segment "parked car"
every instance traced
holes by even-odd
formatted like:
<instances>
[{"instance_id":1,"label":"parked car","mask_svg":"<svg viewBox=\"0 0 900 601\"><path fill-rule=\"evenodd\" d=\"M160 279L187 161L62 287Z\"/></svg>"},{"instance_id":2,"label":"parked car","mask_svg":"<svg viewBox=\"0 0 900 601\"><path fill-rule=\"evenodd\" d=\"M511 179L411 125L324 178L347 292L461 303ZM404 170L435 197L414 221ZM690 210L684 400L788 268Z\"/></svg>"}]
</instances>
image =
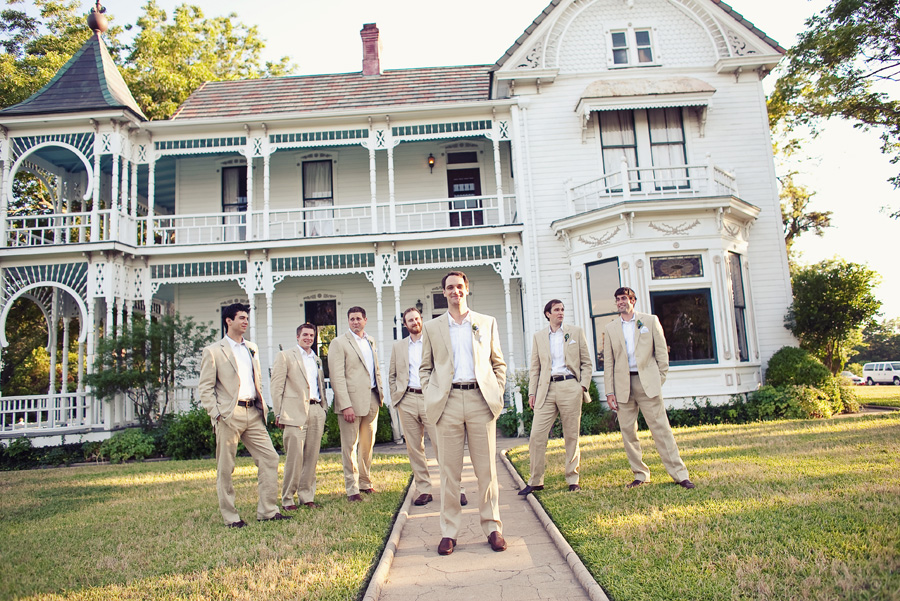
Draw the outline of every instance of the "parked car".
<instances>
[{"instance_id":1,"label":"parked car","mask_svg":"<svg viewBox=\"0 0 900 601\"><path fill-rule=\"evenodd\" d=\"M854 374L850 371L842 371L840 375L845 378L851 381L855 385L861 385L865 384L865 380L861 377Z\"/></svg>"},{"instance_id":2,"label":"parked car","mask_svg":"<svg viewBox=\"0 0 900 601\"><path fill-rule=\"evenodd\" d=\"M876 362L866 363L863 367L863 378L867 385L884 384L889 384L900 385L900 361L889 361L885 362Z\"/></svg>"}]
</instances>

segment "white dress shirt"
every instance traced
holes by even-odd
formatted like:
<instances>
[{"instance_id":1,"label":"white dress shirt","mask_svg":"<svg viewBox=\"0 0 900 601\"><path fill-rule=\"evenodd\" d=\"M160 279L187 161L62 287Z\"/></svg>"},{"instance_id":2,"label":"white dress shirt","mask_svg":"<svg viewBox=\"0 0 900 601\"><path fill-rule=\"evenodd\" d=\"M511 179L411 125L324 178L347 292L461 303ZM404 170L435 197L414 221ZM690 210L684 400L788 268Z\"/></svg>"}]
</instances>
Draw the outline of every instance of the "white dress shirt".
<instances>
[{"instance_id":1,"label":"white dress shirt","mask_svg":"<svg viewBox=\"0 0 900 601\"><path fill-rule=\"evenodd\" d=\"M408 387L417 388L421 388L419 376L419 369L421 364L423 349L423 341L421 337L417 341L409 340L408 349L408 358L409 368Z\"/></svg>"},{"instance_id":2,"label":"white dress shirt","mask_svg":"<svg viewBox=\"0 0 900 601\"><path fill-rule=\"evenodd\" d=\"M626 321L625 319L620 317L622 324L622 329L626 344L626 349L628 357L629 371L634 372L638 372L635 356L635 337L636 315L633 315L631 319Z\"/></svg>"},{"instance_id":3,"label":"white dress shirt","mask_svg":"<svg viewBox=\"0 0 900 601\"><path fill-rule=\"evenodd\" d=\"M469 311L461 324L457 324L448 311L449 328L454 368L453 383L476 382L474 360L474 353L473 338L475 334Z\"/></svg>"},{"instance_id":4,"label":"white dress shirt","mask_svg":"<svg viewBox=\"0 0 900 601\"><path fill-rule=\"evenodd\" d=\"M240 380L240 384L238 396L238 400L253 400L257 398L257 393L254 383L253 366L253 362L249 347L245 343L243 338L241 342L235 342L231 337L227 336L226 337L230 344L238 366L238 373Z\"/></svg>"},{"instance_id":5,"label":"white dress shirt","mask_svg":"<svg viewBox=\"0 0 900 601\"><path fill-rule=\"evenodd\" d=\"M318 387L318 365L316 361L316 356L312 349L308 352L298 345L309 385L309 399L322 400Z\"/></svg>"},{"instance_id":6,"label":"white dress shirt","mask_svg":"<svg viewBox=\"0 0 900 601\"><path fill-rule=\"evenodd\" d=\"M371 385L372 389L376 387L374 356L372 348L366 336L360 337L351 331L351 335L355 338L357 345L361 352L365 363L370 375Z\"/></svg>"},{"instance_id":7,"label":"white dress shirt","mask_svg":"<svg viewBox=\"0 0 900 601\"><path fill-rule=\"evenodd\" d=\"M550 331L549 337L551 360L551 376L564 375L575 375L567 367L565 363L565 344L567 343L562 326L556 332Z\"/></svg>"}]
</instances>

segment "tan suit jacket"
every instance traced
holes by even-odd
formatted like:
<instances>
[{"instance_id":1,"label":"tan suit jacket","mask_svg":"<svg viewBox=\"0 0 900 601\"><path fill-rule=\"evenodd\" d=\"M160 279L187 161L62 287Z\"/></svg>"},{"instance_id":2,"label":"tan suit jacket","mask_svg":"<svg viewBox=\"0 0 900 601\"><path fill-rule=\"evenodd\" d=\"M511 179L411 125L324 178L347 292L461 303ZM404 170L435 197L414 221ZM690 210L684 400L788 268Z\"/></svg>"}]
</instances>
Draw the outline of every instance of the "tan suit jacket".
<instances>
[{"instance_id":1,"label":"tan suit jacket","mask_svg":"<svg viewBox=\"0 0 900 601\"><path fill-rule=\"evenodd\" d=\"M563 324L562 328L564 333L564 353L565 365L577 378L583 389L583 402L587 403L592 402L588 391L593 370L590 350L583 330L579 327ZM535 333L532 348L529 379L529 394L535 395L535 408L541 407L545 401L549 388L552 369L552 362L549 337L550 330L549 326Z\"/></svg>"},{"instance_id":2,"label":"tan suit jacket","mask_svg":"<svg viewBox=\"0 0 900 601\"><path fill-rule=\"evenodd\" d=\"M349 331L331 341L328 354L329 374L334 396L334 412L339 413L352 406L356 416L362 417L369 413L371 406L371 378L366 364L352 332ZM379 403L383 402L384 395L382 385L378 357L373 337L366 335L371 346L374 359L375 377Z\"/></svg>"},{"instance_id":3,"label":"tan suit jacket","mask_svg":"<svg viewBox=\"0 0 900 601\"><path fill-rule=\"evenodd\" d=\"M640 380L647 396L652 398L661 396L661 386L665 381L669 366L668 351L661 324L655 315L635 312L635 357ZM605 394L615 394L617 403L628 403L630 392L630 372L626 346L621 319L614 319L606 326L604 344L604 372Z\"/></svg>"},{"instance_id":4,"label":"tan suit jacket","mask_svg":"<svg viewBox=\"0 0 900 601\"><path fill-rule=\"evenodd\" d=\"M301 427L307 423L309 412L309 376L306 372L304 360L299 345L281 352L276 357L273 367L271 378L271 392L274 412L280 424ZM324 404L324 395L325 391L324 374L320 358L315 357L317 367L317 374L312 376L318 379L319 401Z\"/></svg>"},{"instance_id":5,"label":"tan suit jacket","mask_svg":"<svg viewBox=\"0 0 900 601\"><path fill-rule=\"evenodd\" d=\"M226 419L230 418L237 404L240 385L237 362L228 339L225 337L219 341L203 349L202 354L198 390L201 404L207 411L214 426L219 417ZM254 380L258 400L257 407L261 412L264 422L268 415L268 409L261 391L261 373L258 348L254 343L244 340L245 344L251 352Z\"/></svg>"},{"instance_id":6,"label":"tan suit jacket","mask_svg":"<svg viewBox=\"0 0 900 601\"><path fill-rule=\"evenodd\" d=\"M426 415L431 423L437 424L445 408L450 392L454 374L453 356L449 330L448 314L444 314L424 324L423 331L423 355L420 370L420 381L422 385ZM473 344L475 375L481 392L494 416L498 416L503 409L503 397L506 380L506 366L501 349L497 324L493 317L470 311L469 315L473 326Z\"/></svg>"},{"instance_id":7,"label":"tan suit jacket","mask_svg":"<svg viewBox=\"0 0 900 601\"><path fill-rule=\"evenodd\" d=\"M409 383L409 346L410 338L407 337L393 343L389 369L389 392L392 402L395 406L399 405L407 391Z\"/></svg>"}]
</instances>

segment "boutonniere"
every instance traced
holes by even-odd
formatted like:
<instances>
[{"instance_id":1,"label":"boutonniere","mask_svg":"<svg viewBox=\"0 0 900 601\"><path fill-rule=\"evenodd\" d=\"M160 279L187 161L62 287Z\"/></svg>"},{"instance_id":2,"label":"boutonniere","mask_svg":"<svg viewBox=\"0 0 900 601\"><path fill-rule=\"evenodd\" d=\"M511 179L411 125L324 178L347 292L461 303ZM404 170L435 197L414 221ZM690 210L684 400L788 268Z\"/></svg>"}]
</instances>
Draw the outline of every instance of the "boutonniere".
<instances>
[{"instance_id":1,"label":"boutonniere","mask_svg":"<svg viewBox=\"0 0 900 601\"><path fill-rule=\"evenodd\" d=\"M639 330L641 330L643 328L643 324L641 320L639 319L636 324L638 329Z\"/></svg>"},{"instance_id":2,"label":"boutonniere","mask_svg":"<svg viewBox=\"0 0 900 601\"><path fill-rule=\"evenodd\" d=\"M479 328L477 324L473 324L472 327L472 329L473 333L477 335L479 332Z\"/></svg>"},{"instance_id":3,"label":"boutonniere","mask_svg":"<svg viewBox=\"0 0 900 601\"><path fill-rule=\"evenodd\" d=\"M564 337L564 342L568 342L570 337L570 334L566 333Z\"/></svg>"},{"instance_id":4,"label":"boutonniere","mask_svg":"<svg viewBox=\"0 0 900 601\"><path fill-rule=\"evenodd\" d=\"M251 357L255 357L256 353L256 352L253 348L249 347L247 347L251 355Z\"/></svg>"}]
</instances>

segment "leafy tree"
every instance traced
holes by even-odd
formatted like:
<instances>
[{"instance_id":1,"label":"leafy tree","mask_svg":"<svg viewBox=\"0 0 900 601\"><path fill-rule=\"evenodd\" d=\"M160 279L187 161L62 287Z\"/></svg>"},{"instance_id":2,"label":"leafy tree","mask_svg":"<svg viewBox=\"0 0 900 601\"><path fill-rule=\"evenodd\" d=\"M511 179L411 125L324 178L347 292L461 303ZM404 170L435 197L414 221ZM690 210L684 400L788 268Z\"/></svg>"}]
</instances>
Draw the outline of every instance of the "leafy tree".
<instances>
[{"instance_id":1,"label":"leafy tree","mask_svg":"<svg viewBox=\"0 0 900 601\"><path fill-rule=\"evenodd\" d=\"M813 232L818 236L823 236L825 228L831 227L831 211L810 211L809 207L812 197L816 194L805 186L798 184L793 180L797 172L792 172L780 179L781 187L780 195L782 218L784 228L785 242L789 256L791 256L792 243L802 234L809 231Z\"/></svg>"},{"instance_id":2,"label":"leafy tree","mask_svg":"<svg viewBox=\"0 0 900 601\"><path fill-rule=\"evenodd\" d=\"M808 125L816 136L823 120L833 117L845 118L861 129L874 128L880 132L883 153L892 155L891 164L900 163L900 101L891 98L885 90L900 81L900 0L832 0L828 7L806 21L806 31L801 34L798 43L787 52L787 62L768 103L770 120L773 129L782 128L789 133ZM889 179L896 187L900 186L900 175ZM893 216L900 216L899 210Z\"/></svg>"},{"instance_id":3,"label":"leafy tree","mask_svg":"<svg viewBox=\"0 0 900 601\"><path fill-rule=\"evenodd\" d=\"M861 342L853 348L858 353L853 359L858 363L888 360L894 360L900 358L900 318L894 318L872 323L863 329Z\"/></svg>"},{"instance_id":4,"label":"leafy tree","mask_svg":"<svg viewBox=\"0 0 900 601\"><path fill-rule=\"evenodd\" d=\"M874 296L873 289L880 279L876 272L863 265L850 263L838 258L797 269L792 277L794 300L785 319L785 326L801 341L801 346L820 359L833 375L840 371L847 359L861 327L870 324L882 305Z\"/></svg>"},{"instance_id":5,"label":"leafy tree","mask_svg":"<svg viewBox=\"0 0 900 601\"><path fill-rule=\"evenodd\" d=\"M261 55L264 45L256 26L248 26L238 21L235 12L225 17L205 18L200 8L184 4L176 7L171 22L155 0L149 0L144 8L144 13L137 21L138 31L124 65L124 76L137 102L151 119L169 118L194 90L207 81L233 80L286 75L294 71L287 56L276 63L262 62Z\"/></svg>"},{"instance_id":6,"label":"leafy tree","mask_svg":"<svg viewBox=\"0 0 900 601\"><path fill-rule=\"evenodd\" d=\"M276 62L264 62L261 57L264 45L256 26L248 26L239 21L234 13L226 17L206 18L199 7L184 4L176 7L172 21L154 0L148 0L136 25L137 31L130 46L119 42L124 29L131 30L134 25L112 26L103 36L111 55L145 114L152 119L168 119L189 95L206 81L229 80L290 74L295 69L286 56ZM34 18L18 8L24 0L6 0L6 7L0 14L0 106L5 107L23 101L49 81L91 34L78 0L31 0L40 15Z\"/></svg>"},{"instance_id":7,"label":"leafy tree","mask_svg":"<svg viewBox=\"0 0 900 601\"><path fill-rule=\"evenodd\" d=\"M177 314L151 320L149 327L143 318L134 318L130 328L125 328L115 336L109 335L100 339L96 351L94 373L87 375L85 380L99 398L111 400L122 393L133 402L140 422L147 427L153 426L171 407L175 389L188 379L198 375L200 355L203 348L215 340L216 334L211 322L200 324Z\"/></svg>"}]
</instances>

